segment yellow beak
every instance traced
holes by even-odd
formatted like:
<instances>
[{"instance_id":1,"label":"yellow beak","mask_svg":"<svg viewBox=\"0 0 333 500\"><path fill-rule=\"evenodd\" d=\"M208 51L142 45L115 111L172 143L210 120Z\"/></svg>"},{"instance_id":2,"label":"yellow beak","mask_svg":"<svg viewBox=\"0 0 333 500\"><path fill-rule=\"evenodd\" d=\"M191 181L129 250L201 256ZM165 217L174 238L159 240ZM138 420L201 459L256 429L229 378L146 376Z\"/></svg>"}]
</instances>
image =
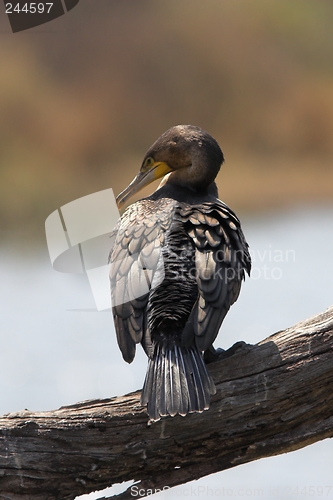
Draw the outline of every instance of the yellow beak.
<instances>
[{"instance_id":1,"label":"yellow beak","mask_svg":"<svg viewBox=\"0 0 333 500\"><path fill-rule=\"evenodd\" d=\"M129 185L120 193L116 199L117 205L119 209L124 205L128 198L129 198L146 186L152 182L162 177L171 171L170 167L164 162L156 162L147 170L141 170Z\"/></svg>"}]
</instances>

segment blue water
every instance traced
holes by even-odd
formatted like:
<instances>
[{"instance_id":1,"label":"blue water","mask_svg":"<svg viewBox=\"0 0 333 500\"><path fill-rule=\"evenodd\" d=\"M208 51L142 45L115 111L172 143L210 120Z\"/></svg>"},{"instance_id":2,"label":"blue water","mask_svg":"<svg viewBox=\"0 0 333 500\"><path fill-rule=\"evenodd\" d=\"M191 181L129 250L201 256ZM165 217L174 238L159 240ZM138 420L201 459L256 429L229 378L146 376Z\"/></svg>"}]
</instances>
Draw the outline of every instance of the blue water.
<instances>
[{"instance_id":1,"label":"blue water","mask_svg":"<svg viewBox=\"0 0 333 500\"><path fill-rule=\"evenodd\" d=\"M0 246L1 313L0 388L1 394L0 413L18 411L26 408L33 411L52 409L86 399L115 396L141 388L147 361L139 348L135 362L128 366L123 362L117 347L110 312L88 312L96 307L85 275L70 275L58 273L52 269L45 245L37 249L27 248L24 241ZM304 207L293 211L253 218L243 218L243 228L250 245L253 261L253 276L244 283L240 298L228 314L215 345L227 348L238 340L255 343L273 333L321 311L333 304L333 263L333 206L319 208ZM168 498L173 496L278 498L284 500L311 497L333 498L333 444L327 440L299 451L251 463L178 487L159 495ZM95 499L114 491L110 490L79 498Z\"/></svg>"}]
</instances>

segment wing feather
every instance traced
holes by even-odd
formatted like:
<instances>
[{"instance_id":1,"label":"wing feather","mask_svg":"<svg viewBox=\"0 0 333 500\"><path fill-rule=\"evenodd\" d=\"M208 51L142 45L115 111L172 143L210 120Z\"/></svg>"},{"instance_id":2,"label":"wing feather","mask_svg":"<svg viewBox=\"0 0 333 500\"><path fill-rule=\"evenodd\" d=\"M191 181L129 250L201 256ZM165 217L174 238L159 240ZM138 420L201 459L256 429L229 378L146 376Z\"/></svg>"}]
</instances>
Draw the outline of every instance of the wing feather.
<instances>
[{"instance_id":1,"label":"wing feather","mask_svg":"<svg viewBox=\"0 0 333 500\"><path fill-rule=\"evenodd\" d=\"M199 349L206 350L214 342L224 318L232 304L237 300L240 290L242 281L245 275L244 270L250 274L251 262L247 244L241 229L239 221L234 213L222 202L218 201L217 203L206 203L188 208L180 213L188 233L195 246L195 264L198 289L198 297L189 317L188 322L184 330L184 340L188 346L190 335L194 335L194 341Z\"/></svg>"},{"instance_id":2,"label":"wing feather","mask_svg":"<svg viewBox=\"0 0 333 500\"><path fill-rule=\"evenodd\" d=\"M179 234L181 244L186 246L182 238L183 231L193 249L195 272L198 294L188 318L182 336L183 345L189 346L195 343L200 350L206 350L214 342L222 322L230 307L239 295L241 285L245 272L250 273L251 261L247 244L236 216L221 200L194 205L165 198L158 200L158 211L155 200L148 198L130 206L118 223L118 231L111 254L110 277L111 281L113 312L119 346L126 361L130 362L134 359L136 343L140 342L149 357L153 356L154 347L147 324L147 306L153 290L164 278L164 265L174 267L172 252L170 252L169 261L163 263L162 248L169 243L169 231L179 223L183 229ZM154 312L164 318L166 304L164 300L154 302ZM177 283L175 290L173 284L169 284L168 293L177 295ZM184 306L180 299L179 310Z\"/></svg>"},{"instance_id":3,"label":"wing feather","mask_svg":"<svg viewBox=\"0 0 333 500\"><path fill-rule=\"evenodd\" d=\"M153 200L145 199L130 206L126 211L118 223L118 230L110 257L111 264L110 269L112 308L118 343L124 359L128 362L132 361L135 355L136 344L141 342L148 356L152 356L153 348L146 320L146 309L151 288L163 280L163 268L160 264L162 247L164 240L164 232L169 223L168 219L172 216L172 207L165 201L159 202L158 206L159 210L156 210L156 204Z\"/></svg>"}]
</instances>

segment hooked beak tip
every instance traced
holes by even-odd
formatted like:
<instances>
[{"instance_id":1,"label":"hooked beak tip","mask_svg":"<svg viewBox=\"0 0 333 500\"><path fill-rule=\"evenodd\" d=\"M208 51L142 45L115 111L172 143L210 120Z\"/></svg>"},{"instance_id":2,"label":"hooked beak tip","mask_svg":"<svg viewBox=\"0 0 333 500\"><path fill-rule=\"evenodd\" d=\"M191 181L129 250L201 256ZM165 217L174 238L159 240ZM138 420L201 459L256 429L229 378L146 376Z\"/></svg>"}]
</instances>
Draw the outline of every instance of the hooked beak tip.
<instances>
[{"instance_id":1,"label":"hooked beak tip","mask_svg":"<svg viewBox=\"0 0 333 500\"><path fill-rule=\"evenodd\" d=\"M140 171L130 184L120 193L116 199L117 206L119 210L125 203L128 199L155 180L159 179L166 174L170 172L170 167L165 163L161 162L154 165L147 171Z\"/></svg>"}]
</instances>

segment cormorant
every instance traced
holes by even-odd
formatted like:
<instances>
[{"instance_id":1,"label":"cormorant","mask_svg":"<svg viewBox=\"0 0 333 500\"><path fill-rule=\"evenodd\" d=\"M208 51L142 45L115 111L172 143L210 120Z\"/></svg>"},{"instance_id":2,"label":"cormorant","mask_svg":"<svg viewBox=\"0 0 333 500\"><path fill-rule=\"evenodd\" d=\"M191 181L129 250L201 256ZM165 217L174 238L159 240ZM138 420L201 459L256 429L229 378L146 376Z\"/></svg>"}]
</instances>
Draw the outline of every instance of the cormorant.
<instances>
[{"instance_id":1,"label":"cormorant","mask_svg":"<svg viewBox=\"0 0 333 500\"><path fill-rule=\"evenodd\" d=\"M206 368L203 353L212 355L216 352L212 345L217 335L222 322L230 307L238 298L245 270L250 275L251 261L247 244L237 217L218 197L217 187L214 181L225 158L216 140L198 126L178 125L169 129L150 147L143 160L139 173L130 184L116 199L119 208L135 193L156 179L164 177L156 191L151 195L129 206L118 222L115 242L110 253L110 272L113 313L118 343L125 361L131 363L135 355L136 344L140 342L149 359L147 372L141 396L141 405L146 405L150 420L157 421L163 416L199 412L209 408L210 396L216 392L214 383Z\"/></svg>"}]
</instances>

